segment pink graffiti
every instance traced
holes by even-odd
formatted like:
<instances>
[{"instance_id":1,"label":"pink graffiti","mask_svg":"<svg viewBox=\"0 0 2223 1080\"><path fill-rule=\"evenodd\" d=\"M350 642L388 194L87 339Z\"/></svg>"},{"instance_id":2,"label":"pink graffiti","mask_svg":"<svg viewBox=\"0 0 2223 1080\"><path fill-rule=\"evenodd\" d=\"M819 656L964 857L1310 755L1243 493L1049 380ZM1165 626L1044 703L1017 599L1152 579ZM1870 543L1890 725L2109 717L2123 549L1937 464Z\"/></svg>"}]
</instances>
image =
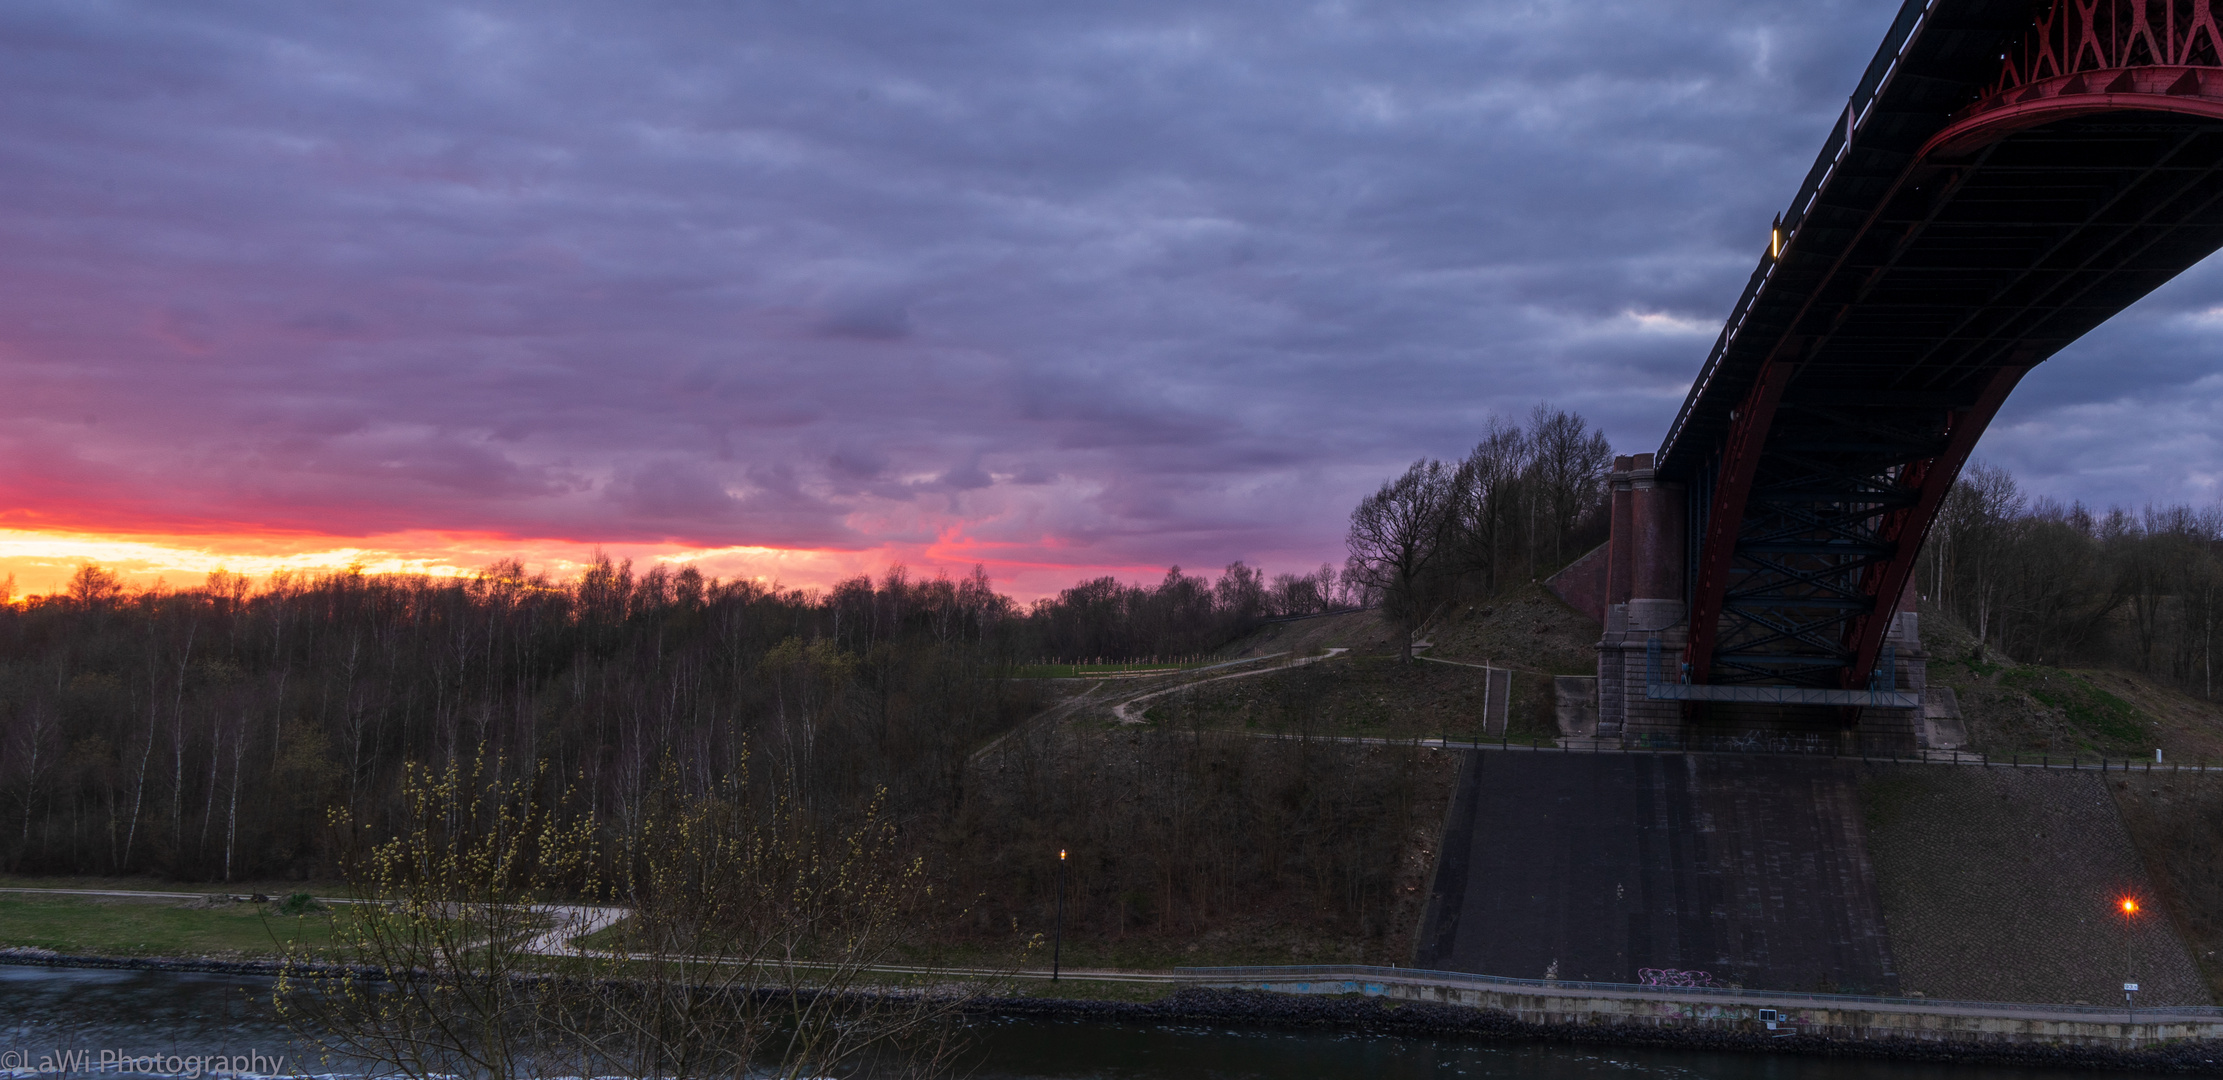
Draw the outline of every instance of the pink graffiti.
<instances>
[{"instance_id":1,"label":"pink graffiti","mask_svg":"<svg viewBox=\"0 0 2223 1080\"><path fill-rule=\"evenodd\" d=\"M1644 968L1639 971L1640 985L1667 987L1714 987L1719 985L1707 971L1652 968Z\"/></svg>"}]
</instances>

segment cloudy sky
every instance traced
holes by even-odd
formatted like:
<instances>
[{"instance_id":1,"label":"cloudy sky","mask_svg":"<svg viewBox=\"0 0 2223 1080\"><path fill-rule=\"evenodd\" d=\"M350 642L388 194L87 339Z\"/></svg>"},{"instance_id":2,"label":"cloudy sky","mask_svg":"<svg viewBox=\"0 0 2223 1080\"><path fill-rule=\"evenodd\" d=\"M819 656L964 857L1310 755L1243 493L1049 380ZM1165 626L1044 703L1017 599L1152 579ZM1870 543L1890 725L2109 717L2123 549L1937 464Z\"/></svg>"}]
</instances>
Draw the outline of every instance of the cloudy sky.
<instances>
[{"instance_id":1,"label":"cloudy sky","mask_svg":"<svg viewBox=\"0 0 2223 1080\"><path fill-rule=\"evenodd\" d=\"M179 583L217 564L258 572L285 563L468 568L510 552L559 572L594 548L807 584L900 561L923 573L984 563L1003 588L1031 596L1100 572L1136 578L1244 558L1280 571L1340 559L1344 515L1359 496L1416 456L1460 454L1489 415L1548 401L1592 417L1624 453L1654 449L1763 243L1894 11L1897 0L1589 0L1585 2L657 3L225 3L14 0L0 9L0 571L35 592L87 557ZM2223 271L2191 272L2026 379L1979 452L2042 493L2100 503L2215 499L2223 489Z\"/></svg>"}]
</instances>

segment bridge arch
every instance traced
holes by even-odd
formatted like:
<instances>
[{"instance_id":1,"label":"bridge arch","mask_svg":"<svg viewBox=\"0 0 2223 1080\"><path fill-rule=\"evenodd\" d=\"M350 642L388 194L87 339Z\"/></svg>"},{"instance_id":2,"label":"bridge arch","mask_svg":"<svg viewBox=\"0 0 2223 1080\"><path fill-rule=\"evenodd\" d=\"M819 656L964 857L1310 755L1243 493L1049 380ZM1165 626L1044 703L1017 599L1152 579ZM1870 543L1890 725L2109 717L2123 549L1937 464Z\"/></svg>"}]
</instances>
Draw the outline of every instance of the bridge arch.
<instances>
[{"instance_id":1,"label":"bridge arch","mask_svg":"<svg viewBox=\"0 0 2223 1080\"><path fill-rule=\"evenodd\" d=\"M1907 0L1771 240L1658 453L1624 461L1615 481L1635 506L1675 506L1673 514L1617 533L1601 566L1675 565L1681 574L1602 578L1601 707L1601 729L1680 736L1695 722L1756 722L1814 729L1892 730L1912 740L1923 678L1908 593L1915 556L1976 441L2025 372L2223 245L2223 29L2209 0Z\"/></svg>"}]
</instances>

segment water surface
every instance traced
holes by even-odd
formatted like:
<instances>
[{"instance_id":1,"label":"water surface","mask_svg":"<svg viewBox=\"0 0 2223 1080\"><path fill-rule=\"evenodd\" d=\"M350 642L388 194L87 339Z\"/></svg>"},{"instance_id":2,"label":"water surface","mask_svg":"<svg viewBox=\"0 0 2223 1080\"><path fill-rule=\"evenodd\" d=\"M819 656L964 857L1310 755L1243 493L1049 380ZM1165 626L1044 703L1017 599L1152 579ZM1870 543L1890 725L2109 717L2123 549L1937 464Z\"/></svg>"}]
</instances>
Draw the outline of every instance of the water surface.
<instances>
[{"instance_id":1,"label":"water surface","mask_svg":"<svg viewBox=\"0 0 2223 1080\"><path fill-rule=\"evenodd\" d=\"M1028 1018L987 1020L974 1024L972 1057L960 1074L987 1080L1244 1080L1291 1077L1325 1080L1448 1080L1455 1077L1495 1080L2026 1080L2139 1074L1921 1065L1789 1055L1689 1053L1438 1038L1240 1028L1214 1024L1065 1021ZM27 1055L35 1067L0 1070L0 1076L30 1078L40 1057L80 1052L97 1065L103 1050L122 1057L261 1056L286 1059L286 1070L357 1077L365 1070L352 1062L318 1062L271 1009L268 978L183 973L0 966L0 1055Z\"/></svg>"}]
</instances>

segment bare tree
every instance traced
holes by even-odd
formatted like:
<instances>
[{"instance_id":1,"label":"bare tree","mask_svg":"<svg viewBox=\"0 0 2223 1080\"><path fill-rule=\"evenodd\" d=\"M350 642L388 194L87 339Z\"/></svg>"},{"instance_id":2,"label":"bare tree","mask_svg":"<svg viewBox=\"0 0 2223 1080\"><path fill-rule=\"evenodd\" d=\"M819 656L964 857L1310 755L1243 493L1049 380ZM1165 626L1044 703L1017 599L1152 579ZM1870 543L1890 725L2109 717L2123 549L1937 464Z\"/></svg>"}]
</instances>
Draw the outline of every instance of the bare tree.
<instances>
[{"instance_id":1,"label":"bare tree","mask_svg":"<svg viewBox=\"0 0 2223 1080\"><path fill-rule=\"evenodd\" d=\"M484 758L440 771L412 769L404 789L408 823L398 836L369 846L346 864L353 900L329 915L338 965L326 966L295 950L273 994L282 1013L323 1050L421 1080L467 1074L498 1080L549 1073L679 1080L830 1075L879 1054L899 1065L934 1066L947 1060L963 1004L1002 985L986 979L952 991L948 976L907 951L936 898L922 859L899 851L897 832L876 799L853 826L823 821L780 792L753 793L737 778L713 792L691 792L676 760L669 758L631 834L604 846L592 821L552 809L546 769L505 780L499 762ZM334 824L351 830L355 823L340 810Z\"/></svg>"},{"instance_id":2,"label":"bare tree","mask_svg":"<svg viewBox=\"0 0 2223 1080\"><path fill-rule=\"evenodd\" d=\"M1951 602L1975 632L1980 644L1993 641L2001 583L2012 530L2027 503L2010 473L1980 462L1966 470L1949 493L1941 510L1940 541L1946 546L1945 588L1951 593Z\"/></svg>"},{"instance_id":3,"label":"bare tree","mask_svg":"<svg viewBox=\"0 0 2223 1080\"><path fill-rule=\"evenodd\" d=\"M1492 595L1505 584L1505 570L1513 555L1523 549L1524 477L1530 473L1534 442L1519 426L1493 415L1479 441L1460 466L1453 482L1449 526L1454 533L1461 572L1479 576L1482 593Z\"/></svg>"},{"instance_id":4,"label":"bare tree","mask_svg":"<svg viewBox=\"0 0 2223 1080\"><path fill-rule=\"evenodd\" d=\"M955 983L920 954L920 931L941 917L923 859L900 852L896 830L876 798L854 825L830 825L776 792L754 792L737 779L712 792L686 791L676 765L668 765L639 833L625 845L633 854L615 892L628 914L594 949L579 948L564 964L574 992L551 997L550 1022L578 1053L583 1075L674 1078L833 1075L869 1058L891 1059L913 1071L933 1071L949 1059L965 1002L1003 986L996 978Z\"/></svg>"},{"instance_id":5,"label":"bare tree","mask_svg":"<svg viewBox=\"0 0 2223 1080\"><path fill-rule=\"evenodd\" d=\"M1240 559L1228 565L1214 588L1216 605L1236 623L1248 623L1264 613L1268 595L1264 571L1250 567Z\"/></svg>"},{"instance_id":6,"label":"bare tree","mask_svg":"<svg viewBox=\"0 0 2223 1080\"><path fill-rule=\"evenodd\" d=\"M1531 451L1531 471L1534 477L1537 508L1544 532L1538 543L1549 542L1549 564L1557 567L1573 554L1565 550L1565 542L1584 512L1599 501L1603 480L1612 462L1612 450L1603 432L1591 429L1582 416L1539 403L1532 413L1527 441Z\"/></svg>"},{"instance_id":7,"label":"bare tree","mask_svg":"<svg viewBox=\"0 0 2223 1080\"><path fill-rule=\"evenodd\" d=\"M274 1004L301 1034L326 1052L376 1064L414 1080L469 1074L499 1080L532 1074L545 1029L539 1015L547 983L531 980L551 899L592 889L595 860L593 823L552 811L536 797L538 776L498 782L502 763L482 757L437 771L410 766L401 793L407 809L397 836L353 850L343 862L352 900L331 912L332 967L299 945L291 952L274 990ZM332 813L335 828L351 835L361 826L343 808Z\"/></svg>"},{"instance_id":8,"label":"bare tree","mask_svg":"<svg viewBox=\"0 0 2223 1080\"><path fill-rule=\"evenodd\" d=\"M1400 647L1401 660L1411 660L1411 638L1447 598L1451 586L1449 529L1454 491L1454 471L1439 461L1423 459L1360 503L1351 516L1347 540L1352 574L1368 587L1381 590L1385 613L1406 631Z\"/></svg>"}]
</instances>

